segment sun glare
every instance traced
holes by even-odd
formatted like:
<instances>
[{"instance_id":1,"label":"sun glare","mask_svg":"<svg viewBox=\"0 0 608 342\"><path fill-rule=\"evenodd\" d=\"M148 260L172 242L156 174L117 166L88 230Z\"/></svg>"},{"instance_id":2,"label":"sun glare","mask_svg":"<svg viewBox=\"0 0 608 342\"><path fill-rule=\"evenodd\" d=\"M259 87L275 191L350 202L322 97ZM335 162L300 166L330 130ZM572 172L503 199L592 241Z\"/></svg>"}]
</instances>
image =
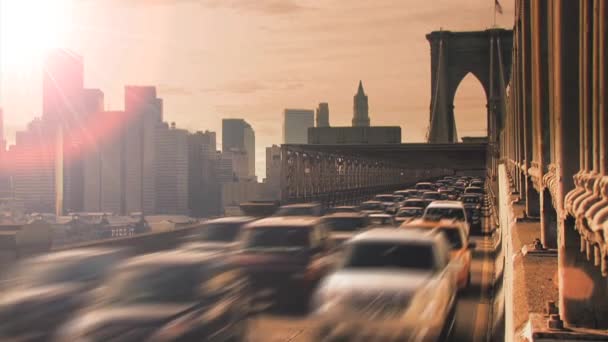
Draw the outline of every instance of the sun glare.
<instances>
[{"instance_id":1,"label":"sun glare","mask_svg":"<svg viewBox=\"0 0 608 342\"><path fill-rule=\"evenodd\" d=\"M2 72L22 72L40 62L49 48L60 47L66 37L69 20L70 9L68 0L0 0L0 63L3 67Z\"/></svg>"}]
</instances>

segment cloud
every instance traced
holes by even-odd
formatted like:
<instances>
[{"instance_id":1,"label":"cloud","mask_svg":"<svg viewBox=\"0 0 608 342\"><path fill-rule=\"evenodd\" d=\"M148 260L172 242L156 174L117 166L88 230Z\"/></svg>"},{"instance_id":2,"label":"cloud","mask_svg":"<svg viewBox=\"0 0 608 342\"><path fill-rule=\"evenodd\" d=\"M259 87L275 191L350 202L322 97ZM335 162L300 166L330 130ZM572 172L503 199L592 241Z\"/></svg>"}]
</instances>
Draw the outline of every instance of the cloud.
<instances>
[{"instance_id":1,"label":"cloud","mask_svg":"<svg viewBox=\"0 0 608 342\"><path fill-rule=\"evenodd\" d=\"M162 84L157 87L161 95L180 96L189 96L193 95L193 91L189 89L184 87L171 85L163 84Z\"/></svg>"},{"instance_id":2,"label":"cloud","mask_svg":"<svg viewBox=\"0 0 608 342\"><path fill-rule=\"evenodd\" d=\"M227 83L216 87L204 88L200 90L203 92L218 92L222 93L243 94L250 94L255 93L259 91L269 89L266 85L258 81L254 80L241 80Z\"/></svg>"},{"instance_id":3,"label":"cloud","mask_svg":"<svg viewBox=\"0 0 608 342\"><path fill-rule=\"evenodd\" d=\"M169 6L181 3L185 3L199 5L203 7L214 8L227 8L239 11L247 11L256 12L261 14L276 15L290 14L298 11L311 9L311 7L301 5L295 0L114 0L121 4L135 6L154 5Z\"/></svg>"}]
</instances>

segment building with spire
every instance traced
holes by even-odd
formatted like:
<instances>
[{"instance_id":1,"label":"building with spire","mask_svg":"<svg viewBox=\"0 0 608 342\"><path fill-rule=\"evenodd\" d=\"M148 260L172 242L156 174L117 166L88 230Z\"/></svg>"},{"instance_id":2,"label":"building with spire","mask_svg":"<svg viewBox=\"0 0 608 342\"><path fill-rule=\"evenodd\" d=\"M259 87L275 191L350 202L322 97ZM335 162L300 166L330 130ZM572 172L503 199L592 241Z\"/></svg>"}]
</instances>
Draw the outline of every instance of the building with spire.
<instances>
[{"instance_id":1,"label":"building with spire","mask_svg":"<svg viewBox=\"0 0 608 342\"><path fill-rule=\"evenodd\" d=\"M321 103L317 111L317 127L308 128L308 144L314 144L332 145L339 144L401 144L401 128L398 126L370 126L368 98L363 89L362 81L360 81L357 92L354 97L352 127L329 127L329 110L327 104Z\"/></svg>"},{"instance_id":2,"label":"building with spire","mask_svg":"<svg viewBox=\"0 0 608 342\"><path fill-rule=\"evenodd\" d=\"M370 123L368 103L368 97L365 93L363 88L362 82L360 80L357 92L354 97L352 127L369 127Z\"/></svg>"}]
</instances>

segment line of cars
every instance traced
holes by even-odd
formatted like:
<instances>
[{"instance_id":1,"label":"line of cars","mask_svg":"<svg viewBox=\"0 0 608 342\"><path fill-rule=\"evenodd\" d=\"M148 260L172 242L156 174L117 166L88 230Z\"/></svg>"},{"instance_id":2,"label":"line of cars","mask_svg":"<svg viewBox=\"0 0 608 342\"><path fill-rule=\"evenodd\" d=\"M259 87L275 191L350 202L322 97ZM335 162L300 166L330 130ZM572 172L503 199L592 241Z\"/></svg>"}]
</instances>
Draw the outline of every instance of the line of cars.
<instances>
[{"instance_id":1,"label":"line of cars","mask_svg":"<svg viewBox=\"0 0 608 342\"><path fill-rule=\"evenodd\" d=\"M463 205L457 206L456 202L432 201L424 209L408 204L418 200L413 193L389 204L388 196L382 195L373 203L362 203L360 207L338 207L326 216L318 204L283 205L273 216L261 219L250 217L228 217L209 221L185 239L179 249L129 258L121 249L90 249L59 252L26 260L2 284L0 295L0 341L240 341L246 339L250 318L260 312L274 307L310 312L321 322L330 323L339 320L338 324L320 324L316 332L319 341L349 340L352 333L372 338L413 336L423 340L442 340L451 330L458 291L470 283L470 249L475 246L468 242L469 230L465 228L466 216ZM363 317L366 330L350 329ZM405 229L394 229L397 221ZM420 189L433 190L423 183Z\"/></svg>"}]
</instances>

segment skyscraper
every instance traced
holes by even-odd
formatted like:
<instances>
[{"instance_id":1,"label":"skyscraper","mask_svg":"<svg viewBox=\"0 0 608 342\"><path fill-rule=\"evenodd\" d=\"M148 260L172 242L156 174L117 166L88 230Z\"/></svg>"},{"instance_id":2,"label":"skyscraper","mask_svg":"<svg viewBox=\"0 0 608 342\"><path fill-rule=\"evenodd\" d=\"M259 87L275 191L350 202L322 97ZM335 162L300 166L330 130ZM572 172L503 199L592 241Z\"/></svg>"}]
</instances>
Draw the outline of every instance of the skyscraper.
<instances>
[{"instance_id":1,"label":"skyscraper","mask_svg":"<svg viewBox=\"0 0 608 342\"><path fill-rule=\"evenodd\" d=\"M218 215L220 212L221 195L219 182L217 178L216 166L217 162L216 141L216 133L211 131L199 132L201 131L188 135L188 166L189 170L188 174L189 204L190 216L197 217L201 217Z\"/></svg>"},{"instance_id":2,"label":"skyscraper","mask_svg":"<svg viewBox=\"0 0 608 342\"><path fill-rule=\"evenodd\" d=\"M285 109L284 112L283 135L283 140L285 144L306 144L308 139L308 128L314 127L314 110L300 109Z\"/></svg>"},{"instance_id":3,"label":"skyscraper","mask_svg":"<svg viewBox=\"0 0 608 342\"><path fill-rule=\"evenodd\" d=\"M247 169L246 176L249 178L255 178L255 133L251 125L242 119L222 119L222 153L240 151L246 153L247 163Z\"/></svg>"},{"instance_id":4,"label":"skyscraper","mask_svg":"<svg viewBox=\"0 0 608 342\"><path fill-rule=\"evenodd\" d=\"M43 79L43 111L42 116L44 120L63 124L64 126L71 127L77 124L81 114L82 99L82 95L84 87L84 67L82 57L68 50L61 49L57 49L50 52L45 61Z\"/></svg>"},{"instance_id":5,"label":"skyscraper","mask_svg":"<svg viewBox=\"0 0 608 342\"><path fill-rule=\"evenodd\" d=\"M126 86L125 91L125 188L126 213L139 212L146 214L153 213L156 207L155 190L155 129L162 121L162 100L157 98L155 87L143 86Z\"/></svg>"},{"instance_id":6,"label":"skyscraper","mask_svg":"<svg viewBox=\"0 0 608 342\"><path fill-rule=\"evenodd\" d=\"M172 214L187 215L189 211L188 208L189 194L188 189L188 131L176 128L173 122L170 127L167 123L162 123L157 126L155 137L156 141L155 180L155 189L154 189L156 200L153 212L157 214Z\"/></svg>"},{"instance_id":7,"label":"skyscraper","mask_svg":"<svg viewBox=\"0 0 608 342\"><path fill-rule=\"evenodd\" d=\"M368 110L368 98L364 91L361 80L359 83L358 90L354 98L353 114L352 125L354 127L366 127L370 126L370 122Z\"/></svg>"},{"instance_id":8,"label":"skyscraper","mask_svg":"<svg viewBox=\"0 0 608 342\"><path fill-rule=\"evenodd\" d=\"M329 127L329 110L328 103L319 103L318 107L316 111L316 127Z\"/></svg>"}]
</instances>

